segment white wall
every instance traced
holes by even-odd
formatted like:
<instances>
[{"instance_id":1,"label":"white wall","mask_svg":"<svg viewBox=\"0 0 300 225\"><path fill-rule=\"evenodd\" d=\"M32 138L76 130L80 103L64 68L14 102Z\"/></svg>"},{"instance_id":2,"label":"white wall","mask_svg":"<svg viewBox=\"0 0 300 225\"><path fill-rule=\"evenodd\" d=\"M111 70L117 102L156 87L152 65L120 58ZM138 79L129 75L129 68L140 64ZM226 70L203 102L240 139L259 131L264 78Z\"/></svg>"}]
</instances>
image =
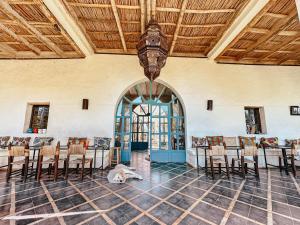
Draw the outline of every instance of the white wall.
<instances>
[{"instance_id":1,"label":"white wall","mask_svg":"<svg viewBox=\"0 0 300 225\"><path fill-rule=\"evenodd\" d=\"M50 102L50 111L47 135L61 138L69 136L112 136L115 107L120 96L128 86L144 78L143 71L138 62L137 56L99 55L95 55L85 59L59 60L0 60L0 135L16 135L24 136L23 131L26 107L28 102ZM278 136L282 139L289 137L300 137L300 116L289 116L289 105L300 105L300 67L256 66L217 64L204 59L169 58L166 66L163 70L159 79L173 87L182 98L186 111L188 142L190 146L190 136L211 135L219 134L226 135L246 135L243 106L264 106L268 136ZM90 102L89 111L81 110L82 98L88 98ZM209 98L214 101L214 111L206 111L206 102Z\"/></svg>"}]
</instances>

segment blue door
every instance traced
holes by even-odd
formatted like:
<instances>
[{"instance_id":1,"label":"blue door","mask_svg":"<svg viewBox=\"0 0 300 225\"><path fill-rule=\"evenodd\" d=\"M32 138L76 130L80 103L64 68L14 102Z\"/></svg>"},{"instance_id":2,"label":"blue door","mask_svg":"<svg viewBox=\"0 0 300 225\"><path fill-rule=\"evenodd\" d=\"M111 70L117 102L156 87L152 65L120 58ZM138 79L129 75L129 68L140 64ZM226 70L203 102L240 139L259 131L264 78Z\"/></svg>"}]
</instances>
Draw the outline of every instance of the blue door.
<instances>
[{"instance_id":1,"label":"blue door","mask_svg":"<svg viewBox=\"0 0 300 225\"><path fill-rule=\"evenodd\" d=\"M121 147L121 158L122 162L129 162L131 159L131 150L137 148L137 143L139 144L141 139L139 137L145 137L142 142L148 142L148 148L150 156L150 160L154 162L185 162L186 158L184 120L182 105L174 93L169 89L163 85L156 82L152 83L148 81L149 85L145 84L143 89L140 84L139 84L129 90L123 97L118 106L116 115L115 130L115 145ZM132 118L142 114L143 120L150 124L141 123L137 125L135 124L136 118ZM147 128L138 128L141 124ZM143 113L137 111L140 107Z\"/></svg>"}]
</instances>

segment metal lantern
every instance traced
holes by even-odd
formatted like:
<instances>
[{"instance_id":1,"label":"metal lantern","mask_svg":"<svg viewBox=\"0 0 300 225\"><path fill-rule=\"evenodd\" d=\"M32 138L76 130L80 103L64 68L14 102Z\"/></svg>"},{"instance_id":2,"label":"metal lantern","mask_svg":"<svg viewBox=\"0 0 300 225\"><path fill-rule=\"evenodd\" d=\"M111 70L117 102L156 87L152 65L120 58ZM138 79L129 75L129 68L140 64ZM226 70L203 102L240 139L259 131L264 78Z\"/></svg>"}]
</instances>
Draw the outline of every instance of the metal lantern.
<instances>
[{"instance_id":1,"label":"metal lantern","mask_svg":"<svg viewBox=\"0 0 300 225\"><path fill-rule=\"evenodd\" d=\"M151 81L155 80L160 74L160 70L165 65L168 53L168 47L167 40L166 36L162 33L161 28L155 20L151 19L146 27L146 31L140 38L139 42L137 46L139 61L140 59L140 64L144 69L144 73L147 78Z\"/></svg>"}]
</instances>

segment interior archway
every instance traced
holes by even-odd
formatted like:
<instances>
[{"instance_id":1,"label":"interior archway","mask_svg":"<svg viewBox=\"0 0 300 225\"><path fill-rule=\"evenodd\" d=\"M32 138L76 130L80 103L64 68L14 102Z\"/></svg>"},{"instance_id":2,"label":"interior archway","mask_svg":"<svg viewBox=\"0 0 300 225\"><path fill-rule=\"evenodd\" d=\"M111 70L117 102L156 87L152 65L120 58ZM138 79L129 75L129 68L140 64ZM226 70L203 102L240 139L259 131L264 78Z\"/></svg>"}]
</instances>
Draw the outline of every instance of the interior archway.
<instances>
[{"instance_id":1,"label":"interior archway","mask_svg":"<svg viewBox=\"0 0 300 225\"><path fill-rule=\"evenodd\" d=\"M156 81L151 82L146 80L133 85L126 90L118 103L115 118L115 130L114 134L115 140L115 146L121 147L121 157L123 162L130 161L131 157L131 151L148 150L151 161L162 162L185 162L185 119L184 110L181 101L172 89L161 83Z\"/></svg>"}]
</instances>

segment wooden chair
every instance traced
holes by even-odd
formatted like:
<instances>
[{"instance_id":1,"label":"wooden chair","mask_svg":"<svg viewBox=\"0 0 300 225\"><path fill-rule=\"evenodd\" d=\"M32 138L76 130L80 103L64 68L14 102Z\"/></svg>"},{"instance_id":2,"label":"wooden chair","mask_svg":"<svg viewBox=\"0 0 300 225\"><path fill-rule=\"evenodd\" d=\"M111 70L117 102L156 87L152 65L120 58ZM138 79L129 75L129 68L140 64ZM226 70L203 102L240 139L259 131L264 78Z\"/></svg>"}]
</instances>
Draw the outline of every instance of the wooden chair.
<instances>
[{"instance_id":1,"label":"wooden chair","mask_svg":"<svg viewBox=\"0 0 300 225\"><path fill-rule=\"evenodd\" d=\"M229 180L230 177L229 172L229 170L228 159L226 145L224 142L223 145L218 145L212 146L210 145L208 150L209 164L213 180L215 177L215 168L219 168L218 169L220 175L222 172L222 165L225 165L226 170L226 174ZM213 166L215 165L218 165L218 167Z\"/></svg>"},{"instance_id":2,"label":"wooden chair","mask_svg":"<svg viewBox=\"0 0 300 225\"><path fill-rule=\"evenodd\" d=\"M121 161L121 148L119 147L112 147L110 151L110 167L112 167L112 165L118 165Z\"/></svg>"},{"instance_id":3,"label":"wooden chair","mask_svg":"<svg viewBox=\"0 0 300 225\"><path fill-rule=\"evenodd\" d=\"M29 157L29 152L30 152L28 143L22 146L13 146L12 147L11 142L8 147L8 165L6 177L7 183L11 177L12 173L13 165L17 165L21 166L22 164L22 171L21 175L23 176L23 181L26 181L27 179L28 171L28 167L30 162ZM22 159L15 161L14 162L15 157L21 157Z\"/></svg>"},{"instance_id":4,"label":"wooden chair","mask_svg":"<svg viewBox=\"0 0 300 225\"><path fill-rule=\"evenodd\" d=\"M67 157L65 161L65 178L67 181L68 177L69 165L71 164L75 164L77 165L76 172L78 172L79 166L80 165L82 166L81 173L81 180L83 180L85 164L90 164L90 177L92 174L93 170L92 165L93 167L93 161L92 157L91 159L86 158L86 156L87 146L83 144L68 144L68 150ZM70 160L71 155L72 156L79 156L82 158L73 159L75 160Z\"/></svg>"},{"instance_id":5,"label":"wooden chair","mask_svg":"<svg viewBox=\"0 0 300 225\"><path fill-rule=\"evenodd\" d=\"M248 164L253 164L254 166L254 170L256 177L259 177L258 162L258 146L256 145L241 145L242 149L241 151L240 158L232 158L232 166L231 164L232 173L239 172L237 173L241 173L243 178L245 178L245 176L248 172L248 171L253 169L248 168ZM235 164L236 160L238 162L240 166L238 171L235 171ZM253 157L253 160L246 158L244 157Z\"/></svg>"},{"instance_id":6,"label":"wooden chair","mask_svg":"<svg viewBox=\"0 0 300 225\"><path fill-rule=\"evenodd\" d=\"M300 145L298 144L293 143L291 146L291 154L289 155L287 155L288 162L288 166L290 166L292 170L292 172L295 177L297 176L297 172L295 162L296 159L295 158L296 154L297 156L297 151L300 151Z\"/></svg>"},{"instance_id":7,"label":"wooden chair","mask_svg":"<svg viewBox=\"0 0 300 225\"><path fill-rule=\"evenodd\" d=\"M48 173L50 175L51 175L52 167L54 167L54 181L57 181L58 171L59 158L60 150L60 142L58 142L56 147L51 145L42 145L42 146L39 153L38 166L38 173L37 178L39 182L40 179L42 174L42 170L43 164L49 164ZM48 159L47 158L44 162L44 157L47 157Z\"/></svg>"}]
</instances>

